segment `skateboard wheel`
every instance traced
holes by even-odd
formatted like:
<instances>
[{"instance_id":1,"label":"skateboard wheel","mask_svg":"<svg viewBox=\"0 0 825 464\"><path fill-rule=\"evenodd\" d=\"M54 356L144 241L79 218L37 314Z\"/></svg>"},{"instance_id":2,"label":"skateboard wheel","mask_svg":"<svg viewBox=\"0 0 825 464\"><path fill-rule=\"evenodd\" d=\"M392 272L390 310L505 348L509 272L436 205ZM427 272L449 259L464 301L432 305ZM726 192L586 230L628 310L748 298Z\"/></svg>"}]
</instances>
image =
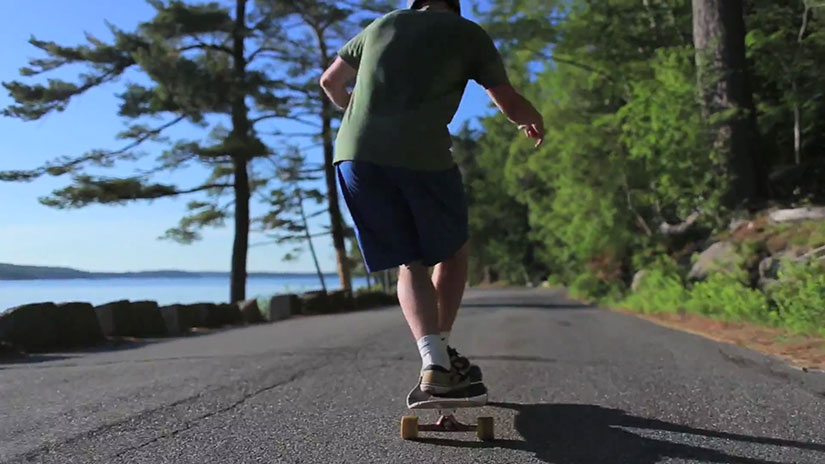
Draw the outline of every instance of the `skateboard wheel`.
<instances>
[{"instance_id":1,"label":"skateboard wheel","mask_svg":"<svg viewBox=\"0 0 825 464\"><path fill-rule=\"evenodd\" d=\"M401 430L400 430L402 439L407 440L412 440L418 437L418 416L404 416L401 421Z\"/></svg>"},{"instance_id":2,"label":"skateboard wheel","mask_svg":"<svg viewBox=\"0 0 825 464\"><path fill-rule=\"evenodd\" d=\"M494 421L493 417L479 417L477 421L477 429L476 429L478 438L483 441L490 441L494 440L495 436L494 431Z\"/></svg>"}]
</instances>

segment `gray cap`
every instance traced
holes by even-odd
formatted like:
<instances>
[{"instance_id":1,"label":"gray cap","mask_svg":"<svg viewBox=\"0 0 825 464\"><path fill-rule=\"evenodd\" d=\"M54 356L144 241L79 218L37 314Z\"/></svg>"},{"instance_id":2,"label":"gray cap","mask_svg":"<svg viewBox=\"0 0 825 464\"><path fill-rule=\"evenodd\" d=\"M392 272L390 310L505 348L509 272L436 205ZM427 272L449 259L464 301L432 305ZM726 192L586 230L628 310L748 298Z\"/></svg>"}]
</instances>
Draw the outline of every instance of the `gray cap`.
<instances>
[{"instance_id":1,"label":"gray cap","mask_svg":"<svg viewBox=\"0 0 825 464\"><path fill-rule=\"evenodd\" d=\"M460 0L443 0L454 10L459 14L461 14L461 9ZM425 2L425 0L407 0L408 8L413 9L420 9Z\"/></svg>"}]
</instances>

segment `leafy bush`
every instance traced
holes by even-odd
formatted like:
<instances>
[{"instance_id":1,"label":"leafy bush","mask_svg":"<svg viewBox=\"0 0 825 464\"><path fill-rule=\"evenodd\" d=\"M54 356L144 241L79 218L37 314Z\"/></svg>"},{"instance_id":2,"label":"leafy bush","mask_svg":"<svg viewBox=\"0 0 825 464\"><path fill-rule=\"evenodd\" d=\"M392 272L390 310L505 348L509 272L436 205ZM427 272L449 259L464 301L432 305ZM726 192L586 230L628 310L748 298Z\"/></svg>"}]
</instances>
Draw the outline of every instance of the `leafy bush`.
<instances>
[{"instance_id":1,"label":"leafy bush","mask_svg":"<svg viewBox=\"0 0 825 464\"><path fill-rule=\"evenodd\" d=\"M675 273L657 269L646 272L637 291L623 300L622 305L626 307L643 313L676 312L680 309L684 308L689 296L688 292L684 287L681 277Z\"/></svg>"},{"instance_id":2,"label":"leafy bush","mask_svg":"<svg viewBox=\"0 0 825 464\"><path fill-rule=\"evenodd\" d=\"M776 313L770 311L767 298L761 291L753 289L744 284L741 275L731 274L714 273L709 276L707 280L696 284L690 291L690 297L686 303L685 309L690 312L732 321L747 321L768 323L776 321Z\"/></svg>"},{"instance_id":3,"label":"leafy bush","mask_svg":"<svg viewBox=\"0 0 825 464\"><path fill-rule=\"evenodd\" d=\"M778 314L784 325L793 330L801 332L817 333L825 336L825 270L822 265L813 263L801 264L794 264L788 263L783 265L779 273L779 282L772 286L770 290L770 295L778 310Z\"/></svg>"},{"instance_id":4,"label":"leafy bush","mask_svg":"<svg viewBox=\"0 0 825 464\"><path fill-rule=\"evenodd\" d=\"M611 303L620 300L622 292L620 285L614 282L610 282L596 275L589 273L584 273L575 278L571 284L569 290L571 295L575 298L591 302Z\"/></svg>"}]
</instances>

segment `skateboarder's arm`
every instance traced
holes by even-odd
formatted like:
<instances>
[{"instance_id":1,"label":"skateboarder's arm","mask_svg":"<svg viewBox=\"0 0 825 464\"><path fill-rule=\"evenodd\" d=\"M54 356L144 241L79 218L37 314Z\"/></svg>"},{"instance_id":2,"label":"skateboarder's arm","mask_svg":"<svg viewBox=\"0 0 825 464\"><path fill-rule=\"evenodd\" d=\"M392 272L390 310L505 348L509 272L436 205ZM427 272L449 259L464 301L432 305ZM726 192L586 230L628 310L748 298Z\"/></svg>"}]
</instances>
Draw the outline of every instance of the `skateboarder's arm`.
<instances>
[{"instance_id":1,"label":"skateboarder's arm","mask_svg":"<svg viewBox=\"0 0 825 464\"><path fill-rule=\"evenodd\" d=\"M351 99L351 94L347 88L348 84L356 77L357 70L342 59L339 56L323 74L320 81L320 84L326 94L334 104L343 109L346 109Z\"/></svg>"},{"instance_id":2,"label":"skateboarder's arm","mask_svg":"<svg viewBox=\"0 0 825 464\"><path fill-rule=\"evenodd\" d=\"M504 114L514 123L518 125L520 129L523 129L526 135L531 138L537 139L537 146L542 145L545 132L543 117L528 100L521 95L513 86L508 83L489 88L487 90L488 95Z\"/></svg>"}]
</instances>

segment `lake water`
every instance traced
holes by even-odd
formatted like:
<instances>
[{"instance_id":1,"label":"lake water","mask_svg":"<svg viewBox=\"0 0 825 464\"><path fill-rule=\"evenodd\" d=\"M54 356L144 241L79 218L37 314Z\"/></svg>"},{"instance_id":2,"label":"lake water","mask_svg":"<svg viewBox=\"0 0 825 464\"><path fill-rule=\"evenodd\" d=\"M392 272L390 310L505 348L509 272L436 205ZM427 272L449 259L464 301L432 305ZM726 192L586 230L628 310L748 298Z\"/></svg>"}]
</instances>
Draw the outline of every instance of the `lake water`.
<instances>
[{"instance_id":1,"label":"lake water","mask_svg":"<svg viewBox=\"0 0 825 464\"><path fill-rule=\"evenodd\" d=\"M24 304L39 302L88 302L96 305L118 300L153 300L162 305L208 302L226 302L229 298L229 278L217 276L203 277L161 278L125 278L46 280L0 281L0 312ZM274 277L248 277L246 290L247 298L282 293L299 293L321 289L318 276L304 276ZM333 275L325 277L328 290L340 289L337 276ZM366 278L353 278L353 288L366 287Z\"/></svg>"}]
</instances>

